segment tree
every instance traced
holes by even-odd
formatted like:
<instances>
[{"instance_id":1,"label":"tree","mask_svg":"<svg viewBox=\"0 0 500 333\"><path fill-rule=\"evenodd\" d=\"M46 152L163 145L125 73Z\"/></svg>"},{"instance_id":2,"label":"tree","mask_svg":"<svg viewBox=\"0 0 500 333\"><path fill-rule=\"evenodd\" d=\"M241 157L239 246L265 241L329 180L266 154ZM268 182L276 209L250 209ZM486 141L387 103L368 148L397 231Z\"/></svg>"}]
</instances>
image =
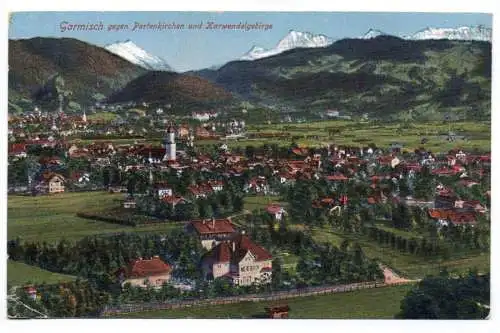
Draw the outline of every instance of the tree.
<instances>
[{"instance_id":1,"label":"tree","mask_svg":"<svg viewBox=\"0 0 500 333\"><path fill-rule=\"evenodd\" d=\"M490 296L490 278L489 273L485 275L480 275L472 271L468 275L463 275L458 278L451 277L444 272L439 276L435 276L428 277L419 282L417 286L408 293L401 303L401 310L396 316L396 318L409 319L485 319L489 312Z\"/></svg>"}]
</instances>

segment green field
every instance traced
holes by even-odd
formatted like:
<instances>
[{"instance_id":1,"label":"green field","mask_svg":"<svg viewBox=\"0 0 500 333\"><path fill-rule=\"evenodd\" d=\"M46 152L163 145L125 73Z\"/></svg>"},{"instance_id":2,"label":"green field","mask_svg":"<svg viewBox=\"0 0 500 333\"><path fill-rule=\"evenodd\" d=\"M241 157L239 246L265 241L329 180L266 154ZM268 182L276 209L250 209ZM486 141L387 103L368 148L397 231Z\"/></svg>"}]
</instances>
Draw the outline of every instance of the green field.
<instances>
[{"instance_id":1,"label":"green field","mask_svg":"<svg viewBox=\"0 0 500 333\"><path fill-rule=\"evenodd\" d=\"M255 209L260 209L264 210L270 204L279 204L286 209L287 205L287 203L286 202L282 202L280 197L278 196L248 196L244 198L244 209L250 211L257 210Z\"/></svg>"},{"instance_id":2,"label":"green field","mask_svg":"<svg viewBox=\"0 0 500 333\"><path fill-rule=\"evenodd\" d=\"M433 151L447 151L457 146L467 149L478 149L490 151L491 147L491 122L455 122L451 123L431 122L421 123L412 121L409 126L405 127L395 123L376 125L366 122L358 122L342 120L329 120L317 122L261 125L249 126L249 133L288 133L299 138L296 143L307 146L319 146L331 143L342 145L366 145L373 143L382 147L387 147L393 142L398 142L411 150L421 146L420 141L424 136L430 141L424 146ZM260 140L248 140L236 142L238 146L255 145L272 142L281 145L290 145L291 140L282 139ZM458 135L465 135L469 141L458 140L450 143L439 136L449 131L454 132ZM317 135L318 139L307 139L306 135Z\"/></svg>"},{"instance_id":3,"label":"green field","mask_svg":"<svg viewBox=\"0 0 500 333\"><path fill-rule=\"evenodd\" d=\"M106 192L82 192L78 193L64 193L48 196L29 197L13 196L8 196L8 222L7 231L8 239L19 237L25 240L56 241L61 239L76 240L88 235L122 232L156 232L168 231L179 227L179 225L169 224L155 224L134 227L91 220L77 217L75 214L80 211L101 211L120 205L121 194L110 194Z\"/></svg>"},{"instance_id":4,"label":"green field","mask_svg":"<svg viewBox=\"0 0 500 333\"><path fill-rule=\"evenodd\" d=\"M313 230L313 237L317 240L323 242L330 242L339 247L344 239L348 239L353 242L358 242L367 256L371 258L377 258L397 272L409 278L416 279L422 278L428 275L434 275L439 273L442 268L446 266L448 270L459 273L465 272L470 268L476 267L480 272L490 271L490 253L487 252L481 253L476 252L465 255L456 254L451 256L449 260L439 260L432 258L425 258L406 253L399 252L387 246L383 246L372 241L352 235L342 234L325 229L319 229L317 228Z\"/></svg>"},{"instance_id":5,"label":"green field","mask_svg":"<svg viewBox=\"0 0 500 333\"><path fill-rule=\"evenodd\" d=\"M260 146L264 144L276 144L280 146L290 146L292 142L291 136L299 137L295 142L300 145L314 147L323 146L334 143L340 145L366 145L373 143L381 147L387 147L393 142L402 143L405 149L412 150L421 146L421 138L426 137L429 141L423 146L432 151L447 151L453 148L460 147L464 149L478 149L486 151L491 151L491 122L482 122L462 121L449 123L437 122L410 122L409 126L404 127L399 123L390 123L377 125L367 122L361 122L342 120L326 120L303 123L285 123L250 125L247 132L248 135L261 134L290 134L289 138L252 138L233 140L228 140L227 143L230 148L252 146ZM161 138L129 139L82 140L83 144L93 141L110 141L116 144L133 144L135 141L160 145ZM468 140L464 141L460 139L454 142L449 142L440 136L448 133L449 130L460 136L466 136ZM194 143L199 146L218 144L225 140L198 140ZM318 138L306 138L311 135L317 136Z\"/></svg>"},{"instance_id":6,"label":"green field","mask_svg":"<svg viewBox=\"0 0 500 333\"><path fill-rule=\"evenodd\" d=\"M411 284L406 286L388 287L373 289L369 289L344 293L294 298L280 301L289 305L290 309L289 315L290 319L392 319L400 308L400 303L406 294L412 287ZM250 318L265 317L265 307L276 303L266 302L242 302L242 303L213 306L204 306L188 308L125 314L119 316L123 318L194 318L198 319Z\"/></svg>"},{"instance_id":7,"label":"green field","mask_svg":"<svg viewBox=\"0 0 500 333\"><path fill-rule=\"evenodd\" d=\"M16 262L9 260L7 262L7 282L8 286L21 286L29 284L38 284L45 283L50 284L60 282L76 280L74 276L66 275L62 274L54 273L41 269L37 267L28 265L20 262Z\"/></svg>"},{"instance_id":8,"label":"green field","mask_svg":"<svg viewBox=\"0 0 500 333\"><path fill-rule=\"evenodd\" d=\"M117 118L117 114L108 112L99 112L87 116L87 119L90 120L96 120L110 122L115 119Z\"/></svg>"}]
</instances>

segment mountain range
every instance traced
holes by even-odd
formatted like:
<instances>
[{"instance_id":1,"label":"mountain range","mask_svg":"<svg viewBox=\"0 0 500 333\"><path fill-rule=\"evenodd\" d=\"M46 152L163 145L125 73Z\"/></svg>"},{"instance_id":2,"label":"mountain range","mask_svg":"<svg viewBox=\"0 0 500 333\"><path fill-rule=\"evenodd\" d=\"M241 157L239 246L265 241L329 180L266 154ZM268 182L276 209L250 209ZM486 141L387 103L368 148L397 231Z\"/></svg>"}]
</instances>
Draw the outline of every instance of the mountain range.
<instances>
[{"instance_id":1,"label":"mountain range","mask_svg":"<svg viewBox=\"0 0 500 333\"><path fill-rule=\"evenodd\" d=\"M456 112L470 118L486 118L490 116L491 100L491 42L481 40L491 38L491 29L471 28L454 31L426 29L416 33L414 37L395 37L374 29L357 38L334 41L326 36L290 31L274 50L253 51L254 60L238 60L208 69L183 73L173 73L165 61L144 52L130 41L101 47L70 38L34 38L9 41L9 112L24 109L21 105L32 103L54 111L59 104L58 97L64 96L65 106L76 110L99 101L117 102L136 101L169 103L183 110L206 108L238 101L247 101L256 106L276 106L313 112L333 108L355 115L365 113L383 117L398 117L411 109L413 117L438 118L445 112Z\"/></svg>"},{"instance_id":2,"label":"mountain range","mask_svg":"<svg viewBox=\"0 0 500 333\"><path fill-rule=\"evenodd\" d=\"M255 60L271 56L296 48L310 48L325 47L332 44L335 40L327 36L321 34L317 35L307 32L302 32L290 30L288 34L276 44L274 48L270 49L266 49L262 47L254 45L249 51L239 58L239 60ZM492 29L483 26L465 27L454 28L426 28L408 36L402 35L395 35L393 36L409 40L447 39L454 40L468 40L491 41L492 37ZM383 35L392 35L376 29L369 29L364 35L357 37L363 39L368 39Z\"/></svg>"},{"instance_id":3,"label":"mountain range","mask_svg":"<svg viewBox=\"0 0 500 333\"><path fill-rule=\"evenodd\" d=\"M422 39L412 40L384 35L379 35L373 38L343 39L324 47L292 49L273 56L250 61L232 61L217 70L205 70L195 73L217 84L241 98L257 105L278 105L287 110L307 110L311 112L335 109L354 115L367 114L378 117L397 117L411 113L413 118L440 119L447 112L459 113L465 117L486 119L490 116L491 100L491 43L478 41Z\"/></svg>"}]
</instances>

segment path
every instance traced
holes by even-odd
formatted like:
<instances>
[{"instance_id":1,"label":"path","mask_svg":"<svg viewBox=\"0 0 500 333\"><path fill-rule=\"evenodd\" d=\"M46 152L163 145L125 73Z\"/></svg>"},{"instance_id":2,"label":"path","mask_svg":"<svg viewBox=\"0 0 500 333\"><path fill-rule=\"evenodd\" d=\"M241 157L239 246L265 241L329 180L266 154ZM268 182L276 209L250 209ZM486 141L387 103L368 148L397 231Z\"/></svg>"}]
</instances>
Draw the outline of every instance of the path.
<instances>
[{"instance_id":1,"label":"path","mask_svg":"<svg viewBox=\"0 0 500 333\"><path fill-rule=\"evenodd\" d=\"M384 283L388 285L395 284L408 283L417 282L421 280L419 279L415 280L411 279L408 279L401 277L393 271L388 267L383 265L380 265L380 267L383 271L384 275Z\"/></svg>"}]
</instances>

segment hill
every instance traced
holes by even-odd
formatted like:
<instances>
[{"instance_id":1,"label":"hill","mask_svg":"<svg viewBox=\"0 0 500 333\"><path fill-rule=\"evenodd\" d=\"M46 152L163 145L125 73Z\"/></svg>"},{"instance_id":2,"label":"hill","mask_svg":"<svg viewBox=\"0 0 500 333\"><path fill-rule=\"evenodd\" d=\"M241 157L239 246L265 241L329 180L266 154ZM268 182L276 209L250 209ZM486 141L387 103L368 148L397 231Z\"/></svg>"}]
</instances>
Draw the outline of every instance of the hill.
<instances>
[{"instance_id":1,"label":"hill","mask_svg":"<svg viewBox=\"0 0 500 333\"><path fill-rule=\"evenodd\" d=\"M66 106L72 101L72 106L76 107L94 102L125 86L128 82L146 72L146 70L125 60L103 48L71 38L38 38L9 40L9 101L11 106L32 101L49 110L55 109L59 103L57 95L62 94L66 96L65 101Z\"/></svg>"},{"instance_id":2,"label":"hill","mask_svg":"<svg viewBox=\"0 0 500 333\"><path fill-rule=\"evenodd\" d=\"M219 105L232 100L232 95L220 87L205 79L195 76L163 71L154 71L145 74L127 84L124 88L110 96L107 101L111 103L132 101L154 103L167 103L171 104L177 109L183 109L204 108Z\"/></svg>"},{"instance_id":3,"label":"hill","mask_svg":"<svg viewBox=\"0 0 500 333\"><path fill-rule=\"evenodd\" d=\"M489 119L491 104L491 43L476 41L430 40L406 40L390 36L379 36L371 39L346 39L338 41L326 47L294 49L271 57L250 61L236 61L228 63L217 70L206 69L192 74L203 77L252 102L270 105L283 105L292 110L323 111L328 108L337 109L353 115L369 114L376 117L442 119L444 114L453 113L463 118L474 119Z\"/></svg>"}]
</instances>

